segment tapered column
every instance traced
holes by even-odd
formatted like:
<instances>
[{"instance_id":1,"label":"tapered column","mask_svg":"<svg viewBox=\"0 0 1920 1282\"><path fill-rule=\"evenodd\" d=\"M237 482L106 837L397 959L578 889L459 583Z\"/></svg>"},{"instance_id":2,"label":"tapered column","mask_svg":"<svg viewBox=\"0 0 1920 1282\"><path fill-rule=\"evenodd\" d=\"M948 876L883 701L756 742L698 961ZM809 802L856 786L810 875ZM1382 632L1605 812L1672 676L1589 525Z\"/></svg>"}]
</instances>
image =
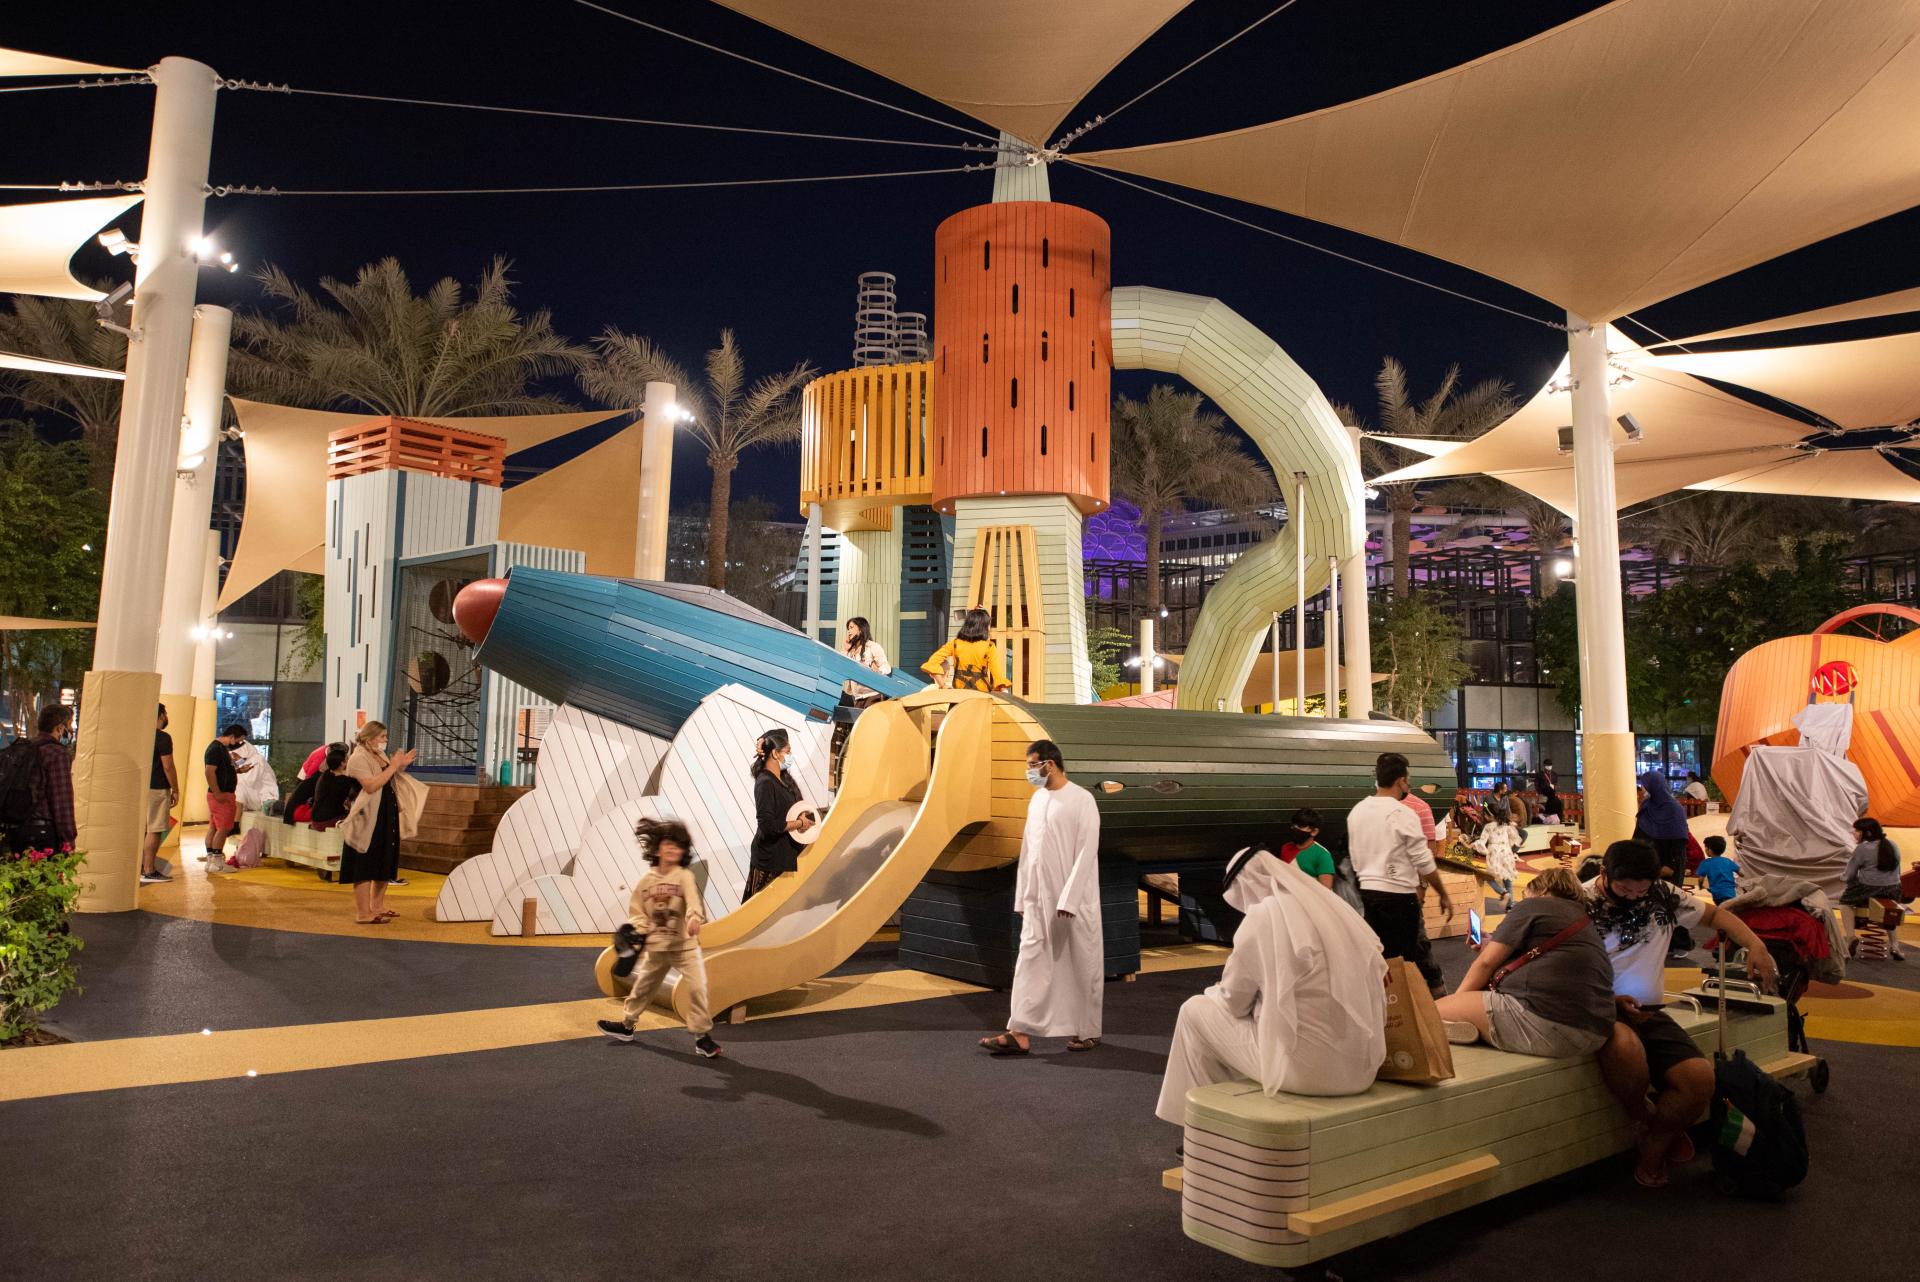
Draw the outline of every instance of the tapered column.
<instances>
[{"instance_id":1,"label":"tapered column","mask_svg":"<svg viewBox=\"0 0 1920 1282\"><path fill-rule=\"evenodd\" d=\"M1367 719L1373 711L1373 694L1371 664L1371 642L1364 530L1358 548L1342 565L1341 591L1343 595L1343 610L1341 624L1346 660L1346 715L1352 719Z\"/></svg>"},{"instance_id":2,"label":"tapered column","mask_svg":"<svg viewBox=\"0 0 1920 1282\"><path fill-rule=\"evenodd\" d=\"M1623 603L1619 562L1617 507L1605 329L1568 312L1576 504L1576 587L1582 699L1582 758L1588 833L1602 849L1610 842L1631 836L1634 825L1633 748L1626 688Z\"/></svg>"},{"instance_id":3,"label":"tapered column","mask_svg":"<svg viewBox=\"0 0 1920 1282\"><path fill-rule=\"evenodd\" d=\"M1326 608L1323 617L1323 716L1336 719L1340 713L1339 679L1339 599L1340 583L1338 558L1331 556L1327 557L1330 579Z\"/></svg>"},{"instance_id":4,"label":"tapered column","mask_svg":"<svg viewBox=\"0 0 1920 1282\"><path fill-rule=\"evenodd\" d=\"M805 537L807 564L805 600L805 630L810 639L819 641L822 578L823 572L823 511L820 503L809 503Z\"/></svg>"},{"instance_id":5,"label":"tapered column","mask_svg":"<svg viewBox=\"0 0 1920 1282\"><path fill-rule=\"evenodd\" d=\"M191 60L167 57L152 71L156 93L131 324L104 556L93 669L86 675L74 769L78 845L87 851L77 906L82 911L125 911L135 907L139 849L159 687L158 664L171 518L198 267L192 245L201 236L217 82L212 69Z\"/></svg>"},{"instance_id":6,"label":"tapered column","mask_svg":"<svg viewBox=\"0 0 1920 1282\"><path fill-rule=\"evenodd\" d=\"M672 383L650 382L646 385L643 407L642 445L634 575L641 579L664 580L666 576L666 549L675 425L678 417L677 390Z\"/></svg>"}]
</instances>

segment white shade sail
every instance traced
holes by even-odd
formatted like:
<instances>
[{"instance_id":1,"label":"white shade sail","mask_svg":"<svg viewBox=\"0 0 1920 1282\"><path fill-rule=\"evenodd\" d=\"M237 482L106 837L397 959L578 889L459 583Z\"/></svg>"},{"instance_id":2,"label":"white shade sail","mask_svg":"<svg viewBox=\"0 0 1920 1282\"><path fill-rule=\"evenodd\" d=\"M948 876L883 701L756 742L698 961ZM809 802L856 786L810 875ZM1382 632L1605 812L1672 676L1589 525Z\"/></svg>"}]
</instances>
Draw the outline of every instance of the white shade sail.
<instances>
[{"instance_id":1,"label":"white shade sail","mask_svg":"<svg viewBox=\"0 0 1920 1282\"><path fill-rule=\"evenodd\" d=\"M1260 126L1200 138L1079 155L1079 161L1210 191L1339 226L1472 268L1600 322L1920 203L1920 5L1908 0L1781 0L1731 6L1723 0L1618 0L1566 24L1457 68L1356 102Z\"/></svg>"},{"instance_id":2,"label":"white shade sail","mask_svg":"<svg viewBox=\"0 0 1920 1282\"><path fill-rule=\"evenodd\" d=\"M49 373L114 380L124 380L124 371L87 366L75 363L17 353L0 351L0 369L11 369L29 372Z\"/></svg>"},{"instance_id":3,"label":"white shade sail","mask_svg":"<svg viewBox=\"0 0 1920 1282\"><path fill-rule=\"evenodd\" d=\"M0 77L21 77L108 74L128 74L131 69L77 61L11 49L0 49Z\"/></svg>"},{"instance_id":4,"label":"white shade sail","mask_svg":"<svg viewBox=\"0 0 1920 1282\"><path fill-rule=\"evenodd\" d=\"M1842 342L1728 352L1643 357L1639 364L1694 374L1756 390L1817 413L1842 428L1901 426L1920 418L1920 332Z\"/></svg>"},{"instance_id":5,"label":"white shade sail","mask_svg":"<svg viewBox=\"0 0 1920 1282\"><path fill-rule=\"evenodd\" d=\"M912 0L720 0L728 7L1032 143L1044 144L1074 106L1131 51L1188 4L1188 0Z\"/></svg>"},{"instance_id":6,"label":"white shade sail","mask_svg":"<svg viewBox=\"0 0 1920 1282\"><path fill-rule=\"evenodd\" d=\"M119 217L143 198L138 192L117 195L0 206L0 292L96 301L105 296L72 277L68 264L75 253L103 226Z\"/></svg>"},{"instance_id":7,"label":"white shade sail","mask_svg":"<svg viewBox=\"0 0 1920 1282\"><path fill-rule=\"evenodd\" d=\"M1874 449L1809 451L1768 464L1753 465L1688 488L1749 493L1856 499L1885 502L1920 502L1920 483Z\"/></svg>"},{"instance_id":8,"label":"white shade sail","mask_svg":"<svg viewBox=\"0 0 1920 1282\"><path fill-rule=\"evenodd\" d=\"M334 431L382 417L366 413L343 413L280 406L230 397L243 430L247 477L247 497L238 543L216 608L224 609L283 569L320 573L324 554L328 436ZM629 411L602 410L552 415L443 418L424 418L419 421L506 438L508 455ZM589 511L602 499L596 485L611 494L620 488L620 479L604 475L585 479L572 501ZM630 482L637 491L637 467Z\"/></svg>"},{"instance_id":9,"label":"white shade sail","mask_svg":"<svg viewBox=\"0 0 1920 1282\"><path fill-rule=\"evenodd\" d=\"M1694 344L1843 322L1896 315L1920 310L1920 287L1873 296L1845 303L1690 336L1676 341L1685 344Z\"/></svg>"}]
</instances>

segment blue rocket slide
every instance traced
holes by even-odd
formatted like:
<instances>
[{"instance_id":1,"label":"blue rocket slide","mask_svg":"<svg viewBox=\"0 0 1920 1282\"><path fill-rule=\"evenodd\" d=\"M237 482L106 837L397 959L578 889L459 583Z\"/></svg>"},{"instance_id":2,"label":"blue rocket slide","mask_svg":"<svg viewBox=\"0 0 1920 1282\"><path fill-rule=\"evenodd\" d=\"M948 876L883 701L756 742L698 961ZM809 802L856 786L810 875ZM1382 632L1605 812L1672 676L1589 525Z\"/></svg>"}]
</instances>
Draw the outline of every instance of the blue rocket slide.
<instances>
[{"instance_id":1,"label":"blue rocket slide","mask_svg":"<svg viewBox=\"0 0 1920 1282\"><path fill-rule=\"evenodd\" d=\"M478 647L478 662L547 698L670 739L705 697L726 684L738 684L816 719L829 719L846 680L856 681L888 697L900 697L924 688L923 680L899 671L884 677L716 589L684 584L575 574L515 566L506 580L479 580L463 589L454 605L455 622Z\"/></svg>"}]
</instances>

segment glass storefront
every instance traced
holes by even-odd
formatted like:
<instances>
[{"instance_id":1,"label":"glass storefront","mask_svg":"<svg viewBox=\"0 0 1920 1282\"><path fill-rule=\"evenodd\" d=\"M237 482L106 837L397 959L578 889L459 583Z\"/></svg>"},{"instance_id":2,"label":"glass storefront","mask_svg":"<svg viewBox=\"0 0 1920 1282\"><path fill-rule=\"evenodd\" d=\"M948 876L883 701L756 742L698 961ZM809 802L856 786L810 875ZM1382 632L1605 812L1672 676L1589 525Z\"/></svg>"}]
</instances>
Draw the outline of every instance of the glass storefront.
<instances>
[{"instance_id":1,"label":"glass storefront","mask_svg":"<svg viewBox=\"0 0 1920 1282\"><path fill-rule=\"evenodd\" d=\"M1693 736L1643 736L1636 736L1635 776L1652 771L1663 771L1676 790L1685 783L1688 773L1703 773L1700 757L1700 739Z\"/></svg>"},{"instance_id":2,"label":"glass storefront","mask_svg":"<svg viewBox=\"0 0 1920 1282\"><path fill-rule=\"evenodd\" d=\"M1517 790L1529 787L1538 763L1537 736L1530 732L1473 731L1466 734L1465 766L1468 786L1477 789L1490 788L1503 780Z\"/></svg>"},{"instance_id":3,"label":"glass storefront","mask_svg":"<svg viewBox=\"0 0 1920 1282\"><path fill-rule=\"evenodd\" d=\"M266 683L217 683L215 687L216 717L216 734L230 724L238 723L248 726L248 738L264 752L271 740L273 685Z\"/></svg>"}]
</instances>

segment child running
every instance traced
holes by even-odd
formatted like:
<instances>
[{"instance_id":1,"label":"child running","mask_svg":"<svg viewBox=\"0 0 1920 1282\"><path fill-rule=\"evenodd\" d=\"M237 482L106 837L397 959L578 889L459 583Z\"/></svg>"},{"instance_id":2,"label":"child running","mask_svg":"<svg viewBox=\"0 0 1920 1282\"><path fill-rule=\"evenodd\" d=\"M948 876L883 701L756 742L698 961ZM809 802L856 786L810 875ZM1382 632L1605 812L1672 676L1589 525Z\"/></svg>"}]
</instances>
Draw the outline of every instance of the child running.
<instances>
[{"instance_id":1,"label":"child running","mask_svg":"<svg viewBox=\"0 0 1920 1282\"><path fill-rule=\"evenodd\" d=\"M1486 856L1491 886L1501 895L1503 911L1511 911L1513 907L1513 882L1517 869L1517 856L1523 840L1522 830L1504 815L1498 812L1472 844L1473 849Z\"/></svg>"},{"instance_id":2,"label":"child running","mask_svg":"<svg viewBox=\"0 0 1920 1282\"><path fill-rule=\"evenodd\" d=\"M687 866L691 859L691 836L681 822L643 818L636 824L635 835L652 870L640 879L630 898L630 927L643 942L639 965L625 1004L624 1021L598 1020L598 1028L617 1041L632 1042L637 1023L670 969L678 971L681 984L689 994L687 1026L698 1054L709 1058L721 1055L721 1047L712 1038L703 955L696 941L706 918L696 882Z\"/></svg>"}]
</instances>

